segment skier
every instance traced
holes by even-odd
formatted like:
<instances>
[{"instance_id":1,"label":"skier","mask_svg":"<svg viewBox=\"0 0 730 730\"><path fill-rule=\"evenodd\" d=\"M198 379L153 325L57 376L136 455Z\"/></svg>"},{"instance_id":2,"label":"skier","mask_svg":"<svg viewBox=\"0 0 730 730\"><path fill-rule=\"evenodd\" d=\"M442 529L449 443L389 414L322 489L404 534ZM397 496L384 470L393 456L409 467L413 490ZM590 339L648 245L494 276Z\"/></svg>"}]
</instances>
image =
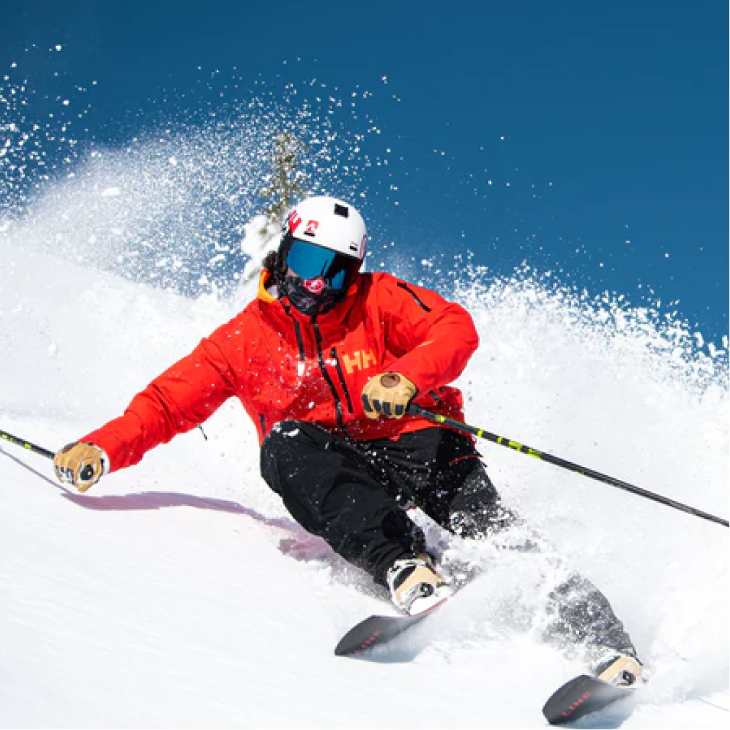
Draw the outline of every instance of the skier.
<instances>
[{"instance_id":1,"label":"skier","mask_svg":"<svg viewBox=\"0 0 730 730\"><path fill-rule=\"evenodd\" d=\"M366 225L357 210L346 202L319 195L300 202L287 217L278 249L265 256L257 298L134 397L123 415L61 449L53 459L58 477L84 493L105 474L137 464L148 450L203 423L227 398L238 397L259 432L261 474L301 527L323 538L337 554L361 568L389 590L394 605L405 613L419 613L451 593L455 587L429 552L423 532L406 512L414 504L446 530L467 539L491 539L523 524L516 514L503 506L470 437L407 412L412 401L436 413L463 420L461 392L449 384L461 374L478 345L478 336L468 311L433 292L384 273L361 273L366 247ZM573 574L550 592L548 637L586 646L595 673L614 683L631 684L640 678L642 668L632 643L604 595L583 577ZM539 540L526 540L521 548L539 551Z\"/></svg>"}]
</instances>

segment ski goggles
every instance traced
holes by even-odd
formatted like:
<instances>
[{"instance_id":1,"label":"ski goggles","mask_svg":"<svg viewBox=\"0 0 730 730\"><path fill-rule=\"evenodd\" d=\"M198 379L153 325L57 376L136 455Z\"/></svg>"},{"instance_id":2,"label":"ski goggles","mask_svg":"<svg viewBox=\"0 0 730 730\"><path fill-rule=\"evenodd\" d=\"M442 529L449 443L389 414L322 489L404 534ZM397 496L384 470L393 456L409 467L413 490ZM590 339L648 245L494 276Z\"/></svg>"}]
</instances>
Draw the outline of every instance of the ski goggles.
<instances>
[{"instance_id":1,"label":"ski goggles","mask_svg":"<svg viewBox=\"0 0 730 730\"><path fill-rule=\"evenodd\" d=\"M345 291L353 282L362 262L358 259L302 240L294 238L289 233L282 242L284 259L288 268L301 279L308 280L321 278L333 291Z\"/></svg>"}]
</instances>

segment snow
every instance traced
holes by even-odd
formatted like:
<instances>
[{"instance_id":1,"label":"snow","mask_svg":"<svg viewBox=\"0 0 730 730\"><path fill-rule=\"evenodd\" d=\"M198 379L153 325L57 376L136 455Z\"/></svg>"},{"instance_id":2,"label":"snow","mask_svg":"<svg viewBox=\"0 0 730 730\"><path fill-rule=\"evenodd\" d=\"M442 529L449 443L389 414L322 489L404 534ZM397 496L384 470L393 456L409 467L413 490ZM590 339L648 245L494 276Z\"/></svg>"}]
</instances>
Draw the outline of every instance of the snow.
<instances>
[{"instance_id":1,"label":"snow","mask_svg":"<svg viewBox=\"0 0 730 730\"><path fill-rule=\"evenodd\" d=\"M389 608L365 576L299 528L259 477L255 432L239 405L230 401L203 426L146 456L140 466L109 476L84 496L56 483L48 460L9 444L0 445L0 727L254 728L537 728L546 725L539 709L555 687L583 669L579 661L539 642L530 630L531 586L543 566L525 558L496 559L486 546L454 545L464 556L475 550L491 569L434 618L366 660L338 658L332 653L337 640L356 620ZM696 349L697 337L678 326L658 327L648 314L609 302L597 309L529 276L490 283L466 282L456 294L474 313L483 344L459 382L467 397L467 418L474 424L727 518L728 435L727 359ZM653 678L634 705L615 708L586 722L582 727L669 728L728 727L728 565L727 529L485 442L481 450L500 491L576 566L604 589L636 642ZM241 297L188 299L68 262L8 237L0 238L0 428L53 450L119 414L137 390L242 306Z\"/></svg>"}]
</instances>

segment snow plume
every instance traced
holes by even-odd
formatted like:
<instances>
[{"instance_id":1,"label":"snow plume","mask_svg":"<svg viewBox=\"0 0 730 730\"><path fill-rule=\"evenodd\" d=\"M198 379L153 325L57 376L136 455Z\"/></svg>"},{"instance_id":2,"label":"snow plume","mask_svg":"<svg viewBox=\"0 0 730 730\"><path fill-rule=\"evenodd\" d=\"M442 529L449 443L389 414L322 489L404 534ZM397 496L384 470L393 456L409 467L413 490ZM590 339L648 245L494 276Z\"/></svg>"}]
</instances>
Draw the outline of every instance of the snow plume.
<instances>
[{"instance_id":1,"label":"snow plume","mask_svg":"<svg viewBox=\"0 0 730 730\"><path fill-rule=\"evenodd\" d=\"M74 140L71 124L60 121L53 111L48 125L29 122L35 99L17 100L29 95L27 82L13 82L6 75L7 88L0 97L4 136L0 172L5 181L0 194L0 235L15 246L51 252L73 262L192 295L234 290L249 257L240 245L248 222L264 208L261 192L272 176L270 161L278 135L288 133L300 141L300 173L309 183L309 194L327 193L362 203L368 194L360 185L364 168L387 162L389 150L368 149L368 139L379 134L378 126L361 108L368 97L344 104L345 92L323 92L324 84L313 82L301 90L290 84L278 99L261 84L245 95L221 100L220 96L192 113L175 107L162 95L160 119L146 119L135 125L126 120L114 136L124 138L118 144ZM207 92L214 91L214 81L208 81Z\"/></svg>"},{"instance_id":2,"label":"snow plume","mask_svg":"<svg viewBox=\"0 0 730 730\"><path fill-rule=\"evenodd\" d=\"M56 179L68 174L78 160L79 148L77 134L90 110L89 91L97 82L82 83L68 82L55 67L53 60L62 50L61 45L45 51L36 47L27 48L25 58L11 63L9 68L4 71L0 85L0 236L7 234L12 224L30 213L32 201L51 187ZM41 73L40 68L51 74L59 91L51 96L45 96L37 90L43 79L36 77ZM32 69L31 76L27 75L26 65Z\"/></svg>"},{"instance_id":3,"label":"snow plume","mask_svg":"<svg viewBox=\"0 0 730 730\"><path fill-rule=\"evenodd\" d=\"M485 280L484 271L476 270L457 283L458 296L475 316L482 343L463 379L468 416L479 426L527 445L728 519L729 396L727 339L723 349L707 347L683 321L653 309L630 307L619 294L594 298L569 290L551 277L524 269L513 277L497 281ZM605 590L632 631L640 651L669 674L657 676L653 691L678 696L727 686L728 606L728 561L726 529L627 492L504 449L487 448L487 462L506 499L544 533L581 570ZM717 681L697 667L701 661L717 672Z\"/></svg>"}]
</instances>

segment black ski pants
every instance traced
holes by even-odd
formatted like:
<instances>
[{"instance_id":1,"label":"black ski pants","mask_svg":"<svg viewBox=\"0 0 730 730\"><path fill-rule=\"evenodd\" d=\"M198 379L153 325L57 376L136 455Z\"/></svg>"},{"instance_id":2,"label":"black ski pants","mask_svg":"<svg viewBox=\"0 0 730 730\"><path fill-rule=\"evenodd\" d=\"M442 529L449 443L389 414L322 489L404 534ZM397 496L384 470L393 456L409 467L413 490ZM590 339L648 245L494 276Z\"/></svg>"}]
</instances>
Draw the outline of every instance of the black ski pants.
<instances>
[{"instance_id":1,"label":"black ski pants","mask_svg":"<svg viewBox=\"0 0 730 730\"><path fill-rule=\"evenodd\" d=\"M264 441L261 454L261 473L271 488L280 495L293 518L309 532L322 537L339 555L370 573L378 583L385 585L385 572L396 559L417 554L425 549L424 535L406 514L405 508L415 505L442 527L465 537L504 527L513 516L500 505L499 496L489 480L477 453L469 439L453 430L435 427L405 434L396 440L386 439L355 442L343 439L307 422L289 421L278 424Z\"/></svg>"},{"instance_id":2,"label":"black ski pants","mask_svg":"<svg viewBox=\"0 0 730 730\"><path fill-rule=\"evenodd\" d=\"M348 441L308 422L288 421L277 424L264 441L261 452L261 473L267 483L282 499L291 516L307 531L324 539L340 556L371 574L376 582L385 585L385 573L396 559L426 551L424 533L407 515L406 508L415 505L446 530L465 538L486 539L525 524L515 513L503 506L470 439L448 428L433 427L402 435L396 440ZM584 643L598 649L606 647L621 651L633 646L605 596L584 577L572 573L549 592L545 637L566 644ZM540 539L527 538L510 548L540 553Z\"/></svg>"}]
</instances>

